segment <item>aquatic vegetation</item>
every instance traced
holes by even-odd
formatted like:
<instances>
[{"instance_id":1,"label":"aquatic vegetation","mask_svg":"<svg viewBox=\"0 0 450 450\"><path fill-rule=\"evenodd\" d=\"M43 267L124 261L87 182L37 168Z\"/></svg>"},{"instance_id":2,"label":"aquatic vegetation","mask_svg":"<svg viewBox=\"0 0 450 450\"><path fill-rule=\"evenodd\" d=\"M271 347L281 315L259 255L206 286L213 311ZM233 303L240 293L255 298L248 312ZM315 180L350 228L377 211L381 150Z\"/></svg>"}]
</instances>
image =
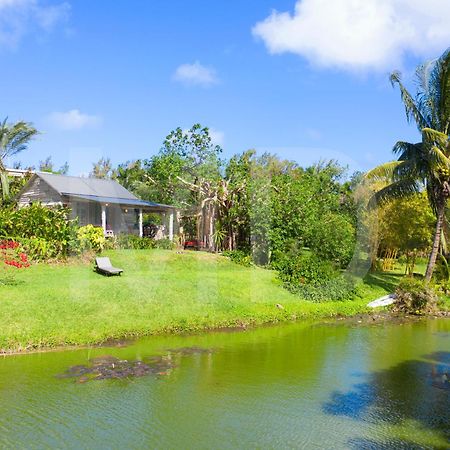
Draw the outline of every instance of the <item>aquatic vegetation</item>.
<instances>
[{"instance_id":1,"label":"aquatic vegetation","mask_svg":"<svg viewBox=\"0 0 450 450\"><path fill-rule=\"evenodd\" d=\"M65 373L58 376L61 378L75 378L78 383L81 383L92 380L116 379L146 376L149 375L167 375L169 370L175 366L169 358L159 357L154 357L150 358L145 361L137 360L132 361L124 360L108 355L91 359L87 365L78 365L70 367Z\"/></svg>"},{"instance_id":2,"label":"aquatic vegetation","mask_svg":"<svg viewBox=\"0 0 450 450\"><path fill-rule=\"evenodd\" d=\"M146 357L141 360L130 360L122 359L109 355L101 356L91 359L87 364L81 365L76 365L69 368L64 374L58 375L58 378L75 378L77 383L82 383L93 380L118 379L124 379L147 376L151 375L156 376L164 376L169 375L172 369L177 366L177 358L189 355L211 353L211 349L202 348L193 346L167 350L167 354Z\"/></svg>"}]
</instances>

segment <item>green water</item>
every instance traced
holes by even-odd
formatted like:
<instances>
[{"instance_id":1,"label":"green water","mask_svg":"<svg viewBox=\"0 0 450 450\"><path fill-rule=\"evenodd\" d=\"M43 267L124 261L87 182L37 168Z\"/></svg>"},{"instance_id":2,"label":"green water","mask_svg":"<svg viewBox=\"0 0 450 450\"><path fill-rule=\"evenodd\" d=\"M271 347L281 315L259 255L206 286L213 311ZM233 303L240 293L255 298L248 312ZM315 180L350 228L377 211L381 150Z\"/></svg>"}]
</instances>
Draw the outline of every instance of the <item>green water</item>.
<instances>
[{"instance_id":1,"label":"green water","mask_svg":"<svg viewBox=\"0 0 450 450\"><path fill-rule=\"evenodd\" d=\"M5 448L106 448L110 449L167 448L443 448L450 447L450 391L439 387L439 374L450 370L450 321L443 319L396 325L377 325L369 326L292 324L243 332L217 333L188 337L154 337L138 341L124 348L100 348L5 357L0 360L0 447ZM79 384L72 379L56 377L71 366L82 364L99 355L111 355L131 360L159 354L171 357L176 366L163 375L119 380L97 380ZM192 346L211 349L213 353L198 353L182 356L167 349Z\"/></svg>"}]
</instances>

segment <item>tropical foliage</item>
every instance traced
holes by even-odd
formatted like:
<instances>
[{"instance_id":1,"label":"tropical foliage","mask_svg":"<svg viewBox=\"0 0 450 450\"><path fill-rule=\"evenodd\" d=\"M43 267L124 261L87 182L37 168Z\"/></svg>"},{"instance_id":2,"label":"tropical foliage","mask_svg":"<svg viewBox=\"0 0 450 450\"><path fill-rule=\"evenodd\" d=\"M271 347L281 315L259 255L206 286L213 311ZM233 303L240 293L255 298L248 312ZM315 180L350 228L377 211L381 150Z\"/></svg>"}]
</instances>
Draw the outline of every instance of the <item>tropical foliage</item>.
<instances>
[{"instance_id":1,"label":"tropical foliage","mask_svg":"<svg viewBox=\"0 0 450 450\"><path fill-rule=\"evenodd\" d=\"M399 88L408 120L415 122L422 138L418 143L398 142L393 147L397 160L383 164L364 175L358 172L349 178L347 171L335 161L323 161L306 168L269 152L258 156L253 149L237 154L226 160L222 158L222 149L214 143L208 128L196 123L188 131L178 127L167 135L158 153L146 159L125 162L114 168L110 159L103 158L94 164L90 176L116 179L140 198L176 206L183 212L179 241L192 240L200 247L211 252L222 252L233 261L246 266L259 265L278 271L278 278L290 290L312 301L353 299L357 293L353 280L341 274L354 260L356 244L358 256L375 259L392 249L408 261L408 273L413 274L416 257L430 252L425 280L430 281L438 259L440 272L449 270L446 258L447 204L450 193L450 49L437 59L417 68L417 91L414 96L407 90L398 71L391 74L392 85ZM49 209L34 205L20 210L9 207L0 212L0 231L5 238L13 237L35 258L56 257L86 249L101 251L105 248L125 248L129 249L172 248L174 244L167 240L156 241L127 235L105 240L101 229L90 226L77 229L65 209ZM5 120L0 129L0 171L3 195L7 197L9 186L5 177L5 158L19 153L36 133L30 124L7 125ZM367 189L371 195L370 207L379 206L378 210L360 211L367 204L365 200ZM155 224L155 217L147 216L144 221L148 225ZM356 237L362 234L368 238L363 246ZM54 172L50 158L42 163Z\"/></svg>"},{"instance_id":2,"label":"tropical foliage","mask_svg":"<svg viewBox=\"0 0 450 450\"><path fill-rule=\"evenodd\" d=\"M2 197L4 200L9 198L10 194L10 188L9 190L10 181L6 171L6 165L7 159L15 156L27 148L28 144L38 133L31 123L20 121L13 124L7 123L7 118L0 122L0 186L2 193Z\"/></svg>"},{"instance_id":3,"label":"tropical foliage","mask_svg":"<svg viewBox=\"0 0 450 450\"><path fill-rule=\"evenodd\" d=\"M13 240L20 243L30 257L34 259L43 259L63 257L67 256L73 249L77 247L77 229L75 221L69 220L69 209L61 207L49 208L36 203L28 207L18 209L10 207L10 208L0 208L0 237Z\"/></svg>"},{"instance_id":4,"label":"tropical foliage","mask_svg":"<svg viewBox=\"0 0 450 450\"><path fill-rule=\"evenodd\" d=\"M395 144L393 151L398 156L398 160L384 164L370 171L367 176L370 180L388 180L388 184L377 192L373 198L374 202L384 203L390 199L406 197L425 189L430 203L436 215L436 224L432 248L426 273L426 281L431 279L440 247L444 223L447 201L450 194L450 147L449 142L450 120L450 48L440 58L419 66L416 72L417 86L417 92L415 96L411 95L403 84L399 72L394 72L391 76L391 83L399 87L408 120L414 120L422 137L421 141L417 143L411 143L400 141Z\"/></svg>"},{"instance_id":5,"label":"tropical foliage","mask_svg":"<svg viewBox=\"0 0 450 450\"><path fill-rule=\"evenodd\" d=\"M78 246L81 251L86 250L92 250L96 252L101 252L105 247L106 243L106 239L104 233L103 228L94 226L90 224L85 226L80 227L77 231Z\"/></svg>"}]
</instances>

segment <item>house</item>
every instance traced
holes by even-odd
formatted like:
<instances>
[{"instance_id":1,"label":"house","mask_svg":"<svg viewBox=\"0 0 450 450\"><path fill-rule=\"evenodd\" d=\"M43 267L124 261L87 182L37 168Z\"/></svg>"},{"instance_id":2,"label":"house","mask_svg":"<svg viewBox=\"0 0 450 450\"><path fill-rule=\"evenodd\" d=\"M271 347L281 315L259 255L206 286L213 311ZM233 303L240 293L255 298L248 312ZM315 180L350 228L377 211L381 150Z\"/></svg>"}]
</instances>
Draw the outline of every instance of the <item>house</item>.
<instances>
[{"instance_id":1,"label":"house","mask_svg":"<svg viewBox=\"0 0 450 450\"><path fill-rule=\"evenodd\" d=\"M19 207L24 207L34 202L49 206L62 205L70 207L72 212L72 218L78 218L80 226L90 224L102 227L106 237L121 233L132 234L143 236L143 213L156 213L161 215L163 225L158 229L157 238L167 237L173 241L174 229L174 218L177 212L175 207L142 200L137 197L114 180L67 176L41 172L36 172L17 196Z\"/></svg>"},{"instance_id":2,"label":"house","mask_svg":"<svg viewBox=\"0 0 450 450\"><path fill-rule=\"evenodd\" d=\"M24 170L22 169L18 169L6 168L6 172L8 176L18 178L16 177L23 178L31 173L33 173L35 172L30 169Z\"/></svg>"}]
</instances>

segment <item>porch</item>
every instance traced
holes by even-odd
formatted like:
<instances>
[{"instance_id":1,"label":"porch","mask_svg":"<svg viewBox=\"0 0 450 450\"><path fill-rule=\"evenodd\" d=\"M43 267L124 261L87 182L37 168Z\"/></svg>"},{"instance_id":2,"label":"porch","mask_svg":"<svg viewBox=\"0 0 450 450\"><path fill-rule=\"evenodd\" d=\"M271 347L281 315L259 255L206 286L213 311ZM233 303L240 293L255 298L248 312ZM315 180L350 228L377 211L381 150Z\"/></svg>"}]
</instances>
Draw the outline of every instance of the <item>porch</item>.
<instances>
[{"instance_id":1,"label":"porch","mask_svg":"<svg viewBox=\"0 0 450 450\"><path fill-rule=\"evenodd\" d=\"M72 218L78 218L80 226L91 224L95 226L102 227L106 236L112 236L120 234L133 234L142 237L149 234L144 232L144 215L150 213L159 215L161 219L155 234L155 239L167 238L173 240L175 229L175 207L139 200L134 200L110 198L109 199L101 198L96 199L71 196L67 203L72 210Z\"/></svg>"}]
</instances>

